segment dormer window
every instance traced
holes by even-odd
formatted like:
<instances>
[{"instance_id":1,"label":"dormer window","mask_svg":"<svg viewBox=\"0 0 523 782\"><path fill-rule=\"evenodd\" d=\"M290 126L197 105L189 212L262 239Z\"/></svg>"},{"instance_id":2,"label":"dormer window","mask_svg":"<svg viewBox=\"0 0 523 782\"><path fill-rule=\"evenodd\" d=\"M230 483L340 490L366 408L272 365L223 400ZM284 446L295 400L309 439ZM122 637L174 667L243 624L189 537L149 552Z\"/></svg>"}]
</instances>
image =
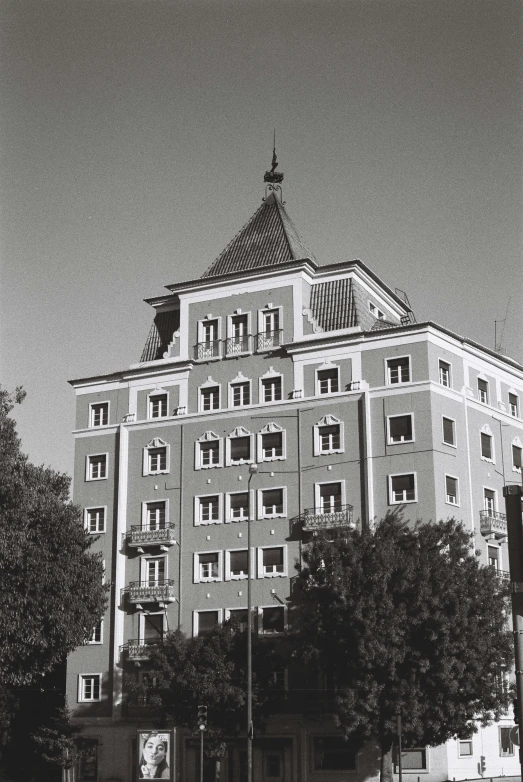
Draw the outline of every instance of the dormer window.
<instances>
[{"instance_id":1,"label":"dormer window","mask_svg":"<svg viewBox=\"0 0 523 782\"><path fill-rule=\"evenodd\" d=\"M370 312L375 318L380 319L384 319L385 316L383 312L375 305L371 302L369 300L369 310Z\"/></svg>"}]
</instances>

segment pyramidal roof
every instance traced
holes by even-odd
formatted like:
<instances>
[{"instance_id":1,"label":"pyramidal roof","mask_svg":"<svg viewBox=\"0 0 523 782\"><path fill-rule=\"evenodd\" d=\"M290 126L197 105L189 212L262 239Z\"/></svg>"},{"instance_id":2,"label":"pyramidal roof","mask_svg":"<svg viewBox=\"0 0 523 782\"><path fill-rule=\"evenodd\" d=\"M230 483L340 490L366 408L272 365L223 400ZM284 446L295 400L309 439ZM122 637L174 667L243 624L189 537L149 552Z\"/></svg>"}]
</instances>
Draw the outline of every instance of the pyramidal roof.
<instances>
[{"instance_id":1,"label":"pyramidal roof","mask_svg":"<svg viewBox=\"0 0 523 782\"><path fill-rule=\"evenodd\" d=\"M314 257L301 240L277 192L273 189L258 209L202 276L209 277L280 264L288 261Z\"/></svg>"}]
</instances>

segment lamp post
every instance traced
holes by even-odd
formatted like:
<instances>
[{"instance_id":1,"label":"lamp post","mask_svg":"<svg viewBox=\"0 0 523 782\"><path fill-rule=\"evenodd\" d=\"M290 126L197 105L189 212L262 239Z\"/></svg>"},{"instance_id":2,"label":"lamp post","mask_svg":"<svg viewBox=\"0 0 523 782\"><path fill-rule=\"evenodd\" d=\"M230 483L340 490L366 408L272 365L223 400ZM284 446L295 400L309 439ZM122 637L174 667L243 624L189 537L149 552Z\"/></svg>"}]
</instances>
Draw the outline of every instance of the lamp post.
<instances>
[{"instance_id":1,"label":"lamp post","mask_svg":"<svg viewBox=\"0 0 523 782\"><path fill-rule=\"evenodd\" d=\"M252 615L251 582L252 577L251 538L251 496L250 487L252 476L258 473L258 465L254 463L249 466L248 493L248 508L249 506L247 525L247 552L248 556L247 569L248 578L247 589L247 782L252 782L253 778L253 733L252 710ZM256 501L253 502L254 508L256 507Z\"/></svg>"}]
</instances>

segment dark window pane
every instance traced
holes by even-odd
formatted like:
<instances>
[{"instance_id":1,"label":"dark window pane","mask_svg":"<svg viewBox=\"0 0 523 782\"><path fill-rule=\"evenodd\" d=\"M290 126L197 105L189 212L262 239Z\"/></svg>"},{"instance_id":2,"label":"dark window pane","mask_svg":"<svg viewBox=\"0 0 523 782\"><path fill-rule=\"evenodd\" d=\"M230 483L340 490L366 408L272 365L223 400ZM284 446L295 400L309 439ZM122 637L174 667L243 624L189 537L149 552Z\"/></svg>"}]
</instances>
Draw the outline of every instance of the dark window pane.
<instances>
[{"instance_id":1,"label":"dark window pane","mask_svg":"<svg viewBox=\"0 0 523 782\"><path fill-rule=\"evenodd\" d=\"M199 635L211 632L218 624L218 611L200 611L198 617L198 631Z\"/></svg>"},{"instance_id":2,"label":"dark window pane","mask_svg":"<svg viewBox=\"0 0 523 782\"><path fill-rule=\"evenodd\" d=\"M389 418L389 425L390 437L392 441L412 440L412 418L409 414L404 416L397 416Z\"/></svg>"},{"instance_id":3,"label":"dark window pane","mask_svg":"<svg viewBox=\"0 0 523 782\"><path fill-rule=\"evenodd\" d=\"M262 608L262 628L264 632L283 632L284 628L284 607Z\"/></svg>"},{"instance_id":4,"label":"dark window pane","mask_svg":"<svg viewBox=\"0 0 523 782\"><path fill-rule=\"evenodd\" d=\"M346 771L355 770L356 764L356 752L351 746L340 737L315 737L313 740L314 770L337 771Z\"/></svg>"},{"instance_id":5,"label":"dark window pane","mask_svg":"<svg viewBox=\"0 0 523 782\"><path fill-rule=\"evenodd\" d=\"M230 566L231 574L239 573L240 572L247 573L248 567L248 561L247 550L240 551L230 551Z\"/></svg>"},{"instance_id":6,"label":"dark window pane","mask_svg":"<svg viewBox=\"0 0 523 782\"><path fill-rule=\"evenodd\" d=\"M263 549L263 565L283 565L283 549L280 547L277 548Z\"/></svg>"},{"instance_id":7,"label":"dark window pane","mask_svg":"<svg viewBox=\"0 0 523 782\"><path fill-rule=\"evenodd\" d=\"M251 448L250 447L251 440L249 436L245 437L230 438L230 453L232 461L249 460Z\"/></svg>"},{"instance_id":8,"label":"dark window pane","mask_svg":"<svg viewBox=\"0 0 523 782\"><path fill-rule=\"evenodd\" d=\"M454 444L454 421L450 419L443 417L443 432L444 442L450 444Z\"/></svg>"}]
</instances>

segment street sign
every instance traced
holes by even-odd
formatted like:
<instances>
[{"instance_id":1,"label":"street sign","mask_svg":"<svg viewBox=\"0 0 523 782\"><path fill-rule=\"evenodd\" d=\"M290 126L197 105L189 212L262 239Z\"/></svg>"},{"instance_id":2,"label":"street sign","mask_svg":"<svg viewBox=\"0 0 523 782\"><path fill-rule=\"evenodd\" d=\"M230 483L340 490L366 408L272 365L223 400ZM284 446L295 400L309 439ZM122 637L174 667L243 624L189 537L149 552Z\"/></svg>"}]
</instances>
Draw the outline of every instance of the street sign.
<instances>
[{"instance_id":1,"label":"street sign","mask_svg":"<svg viewBox=\"0 0 523 782\"><path fill-rule=\"evenodd\" d=\"M519 730L519 726L514 726L510 731L510 732L509 736L512 743L518 746L520 745Z\"/></svg>"}]
</instances>

